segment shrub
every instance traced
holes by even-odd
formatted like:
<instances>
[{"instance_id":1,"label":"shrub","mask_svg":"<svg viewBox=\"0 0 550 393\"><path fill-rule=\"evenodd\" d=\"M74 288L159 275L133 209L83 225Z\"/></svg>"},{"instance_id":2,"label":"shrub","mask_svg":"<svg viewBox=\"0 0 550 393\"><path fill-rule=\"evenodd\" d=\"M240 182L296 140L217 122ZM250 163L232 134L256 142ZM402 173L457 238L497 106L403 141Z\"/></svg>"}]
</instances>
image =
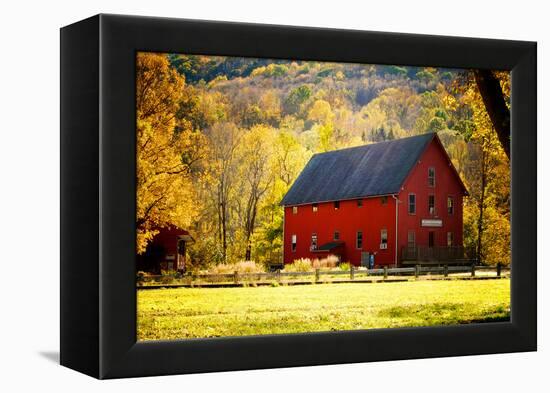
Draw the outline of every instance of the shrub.
<instances>
[{"instance_id":1,"label":"shrub","mask_svg":"<svg viewBox=\"0 0 550 393\"><path fill-rule=\"evenodd\" d=\"M320 268L318 269L327 268L334 268L338 266L339 260L337 256L333 255L330 255L325 258L321 259L315 259L312 264L315 269Z\"/></svg>"},{"instance_id":2,"label":"shrub","mask_svg":"<svg viewBox=\"0 0 550 393\"><path fill-rule=\"evenodd\" d=\"M161 270L161 277L157 281L163 284L169 284L174 282L179 273L177 271L173 270Z\"/></svg>"},{"instance_id":3,"label":"shrub","mask_svg":"<svg viewBox=\"0 0 550 393\"><path fill-rule=\"evenodd\" d=\"M255 263L255 261L241 261L234 264L220 264L216 265L209 269L208 273L215 274L230 274L236 271L241 274L252 273L260 273L265 271L265 268L261 265Z\"/></svg>"},{"instance_id":4,"label":"shrub","mask_svg":"<svg viewBox=\"0 0 550 393\"><path fill-rule=\"evenodd\" d=\"M138 271L136 275L136 278L137 282L141 282L145 281L146 277L150 276L149 275L149 273L142 271Z\"/></svg>"},{"instance_id":5,"label":"shrub","mask_svg":"<svg viewBox=\"0 0 550 393\"><path fill-rule=\"evenodd\" d=\"M284 271L297 272L306 272L311 271L315 269L329 269L334 268L338 266L339 260L337 256L333 255L330 255L325 258L311 260L308 258L295 259L293 263L285 265Z\"/></svg>"},{"instance_id":6,"label":"shrub","mask_svg":"<svg viewBox=\"0 0 550 393\"><path fill-rule=\"evenodd\" d=\"M346 263L341 263L339 266L340 269L344 271L349 271L350 269L350 263L348 262L344 262Z\"/></svg>"},{"instance_id":7,"label":"shrub","mask_svg":"<svg viewBox=\"0 0 550 393\"><path fill-rule=\"evenodd\" d=\"M313 270L312 261L308 258L299 258L301 259L294 260L293 263L285 265L284 269L285 271L294 272L307 272Z\"/></svg>"}]
</instances>

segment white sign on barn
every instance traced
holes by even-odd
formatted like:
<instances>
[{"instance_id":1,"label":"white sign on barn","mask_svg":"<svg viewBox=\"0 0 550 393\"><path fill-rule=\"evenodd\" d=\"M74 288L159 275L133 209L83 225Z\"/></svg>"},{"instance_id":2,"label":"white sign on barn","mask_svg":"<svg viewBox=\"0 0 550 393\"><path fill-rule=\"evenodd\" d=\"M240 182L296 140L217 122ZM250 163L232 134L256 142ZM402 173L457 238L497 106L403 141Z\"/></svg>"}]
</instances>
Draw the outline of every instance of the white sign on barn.
<instances>
[{"instance_id":1,"label":"white sign on barn","mask_svg":"<svg viewBox=\"0 0 550 393\"><path fill-rule=\"evenodd\" d=\"M442 227L443 224L441 219L422 219L421 224L424 227Z\"/></svg>"}]
</instances>

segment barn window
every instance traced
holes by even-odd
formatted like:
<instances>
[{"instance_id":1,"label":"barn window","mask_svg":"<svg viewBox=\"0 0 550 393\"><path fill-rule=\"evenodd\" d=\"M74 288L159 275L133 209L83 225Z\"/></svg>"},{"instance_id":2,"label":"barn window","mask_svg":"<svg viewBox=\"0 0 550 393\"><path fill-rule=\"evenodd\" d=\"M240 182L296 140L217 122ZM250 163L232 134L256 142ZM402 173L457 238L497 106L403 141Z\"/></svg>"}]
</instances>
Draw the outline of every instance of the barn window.
<instances>
[{"instance_id":1,"label":"barn window","mask_svg":"<svg viewBox=\"0 0 550 393\"><path fill-rule=\"evenodd\" d=\"M416 195L414 194L409 194L408 207L408 213L411 214L416 214Z\"/></svg>"},{"instance_id":2,"label":"barn window","mask_svg":"<svg viewBox=\"0 0 550 393\"><path fill-rule=\"evenodd\" d=\"M387 205L388 197L386 196L382 196L381 199L381 204L383 205Z\"/></svg>"},{"instance_id":3,"label":"barn window","mask_svg":"<svg viewBox=\"0 0 550 393\"><path fill-rule=\"evenodd\" d=\"M357 205L360 209L363 205L363 201L362 199L358 199L357 201Z\"/></svg>"},{"instance_id":4,"label":"barn window","mask_svg":"<svg viewBox=\"0 0 550 393\"><path fill-rule=\"evenodd\" d=\"M435 213L435 197L433 194L428 196L428 211L430 215L434 215Z\"/></svg>"},{"instance_id":5,"label":"barn window","mask_svg":"<svg viewBox=\"0 0 550 393\"><path fill-rule=\"evenodd\" d=\"M356 234L356 248L358 249L362 249L363 245L363 235L362 231L358 231Z\"/></svg>"},{"instance_id":6,"label":"barn window","mask_svg":"<svg viewBox=\"0 0 550 393\"><path fill-rule=\"evenodd\" d=\"M414 249L416 245L416 239L415 232L414 230L410 230L408 231L407 244L409 249Z\"/></svg>"},{"instance_id":7,"label":"barn window","mask_svg":"<svg viewBox=\"0 0 550 393\"><path fill-rule=\"evenodd\" d=\"M313 212L317 212L318 210L318 204L316 203L312 205L312 210Z\"/></svg>"},{"instance_id":8,"label":"barn window","mask_svg":"<svg viewBox=\"0 0 550 393\"><path fill-rule=\"evenodd\" d=\"M333 237L333 239L337 241L340 240L340 235L339 231L335 231Z\"/></svg>"},{"instance_id":9,"label":"barn window","mask_svg":"<svg viewBox=\"0 0 550 393\"><path fill-rule=\"evenodd\" d=\"M293 214L297 214L298 210L298 207L297 206L293 206L292 208L292 212Z\"/></svg>"},{"instance_id":10,"label":"barn window","mask_svg":"<svg viewBox=\"0 0 550 393\"><path fill-rule=\"evenodd\" d=\"M428 167L428 186L433 187L435 186L435 169L434 167L430 167L429 169Z\"/></svg>"},{"instance_id":11,"label":"barn window","mask_svg":"<svg viewBox=\"0 0 550 393\"><path fill-rule=\"evenodd\" d=\"M454 214L454 199L452 196L448 196L447 201L447 206L448 214L450 215Z\"/></svg>"},{"instance_id":12,"label":"barn window","mask_svg":"<svg viewBox=\"0 0 550 393\"><path fill-rule=\"evenodd\" d=\"M337 210L340 208L340 201L334 201L334 209Z\"/></svg>"},{"instance_id":13,"label":"barn window","mask_svg":"<svg viewBox=\"0 0 550 393\"><path fill-rule=\"evenodd\" d=\"M454 242L454 237L453 232L447 232L447 245L448 247L452 247Z\"/></svg>"},{"instance_id":14,"label":"barn window","mask_svg":"<svg viewBox=\"0 0 550 393\"><path fill-rule=\"evenodd\" d=\"M382 229L381 232L381 244L387 244L388 242L388 236L387 229Z\"/></svg>"},{"instance_id":15,"label":"barn window","mask_svg":"<svg viewBox=\"0 0 550 393\"><path fill-rule=\"evenodd\" d=\"M297 241L297 237L294 233L292 236L291 244L291 248L292 252L294 252L296 251Z\"/></svg>"},{"instance_id":16,"label":"barn window","mask_svg":"<svg viewBox=\"0 0 550 393\"><path fill-rule=\"evenodd\" d=\"M316 250L317 248L317 235L316 233L312 233L311 238L311 250Z\"/></svg>"}]
</instances>

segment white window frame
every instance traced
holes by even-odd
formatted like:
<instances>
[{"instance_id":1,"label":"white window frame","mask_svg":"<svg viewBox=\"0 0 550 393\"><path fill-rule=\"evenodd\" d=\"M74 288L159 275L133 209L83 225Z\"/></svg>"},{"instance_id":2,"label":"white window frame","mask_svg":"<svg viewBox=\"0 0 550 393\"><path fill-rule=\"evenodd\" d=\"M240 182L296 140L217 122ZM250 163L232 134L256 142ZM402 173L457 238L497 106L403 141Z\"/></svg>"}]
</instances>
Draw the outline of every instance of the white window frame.
<instances>
[{"instance_id":1,"label":"white window frame","mask_svg":"<svg viewBox=\"0 0 550 393\"><path fill-rule=\"evenodd\" d=\"M311 235L310 251L311 250L316 250L318 245L318 237L316 232L313 232Z\"/></svg>"},{"instance_id":2,"label":"white window frame","mask_svg":"<svg viewBox=\"0 0 550 393\"><path fill-rule=\"evenodd\" d=\"M407 247L413 247L413 248L416 247L416 231L414 230L408 230L407 235ZM410 237L411 233L412 235L412 246L411 246Z\"/></svg>"},{"instance_id":3,"label":"white window frame","mask_svg":"<svg viewBox=\"0 0 550 393\"><path fill-rule=\"evenodd\" d=\"M447 198L447 211L448 215L454 215L454 211L455 211L454 207L455 207L454 199L454 195L448 195ZM451 206L449 206L449 201L451 202ZM450 212L449 210L450 208Z\"/></svg>"},{"instance_id":4,"label":"white window frame","mask_svg":"<svg viewBox=\"0 0 550 393\"><path fill-rule=\"evenodd\" d=\"M416 207L417 205L417 201L416 194L414 193L409 193L408 196L408 203L407 208L409 216L410 215L416 215L416 211L417 211ZM414 198L414 212L411 212L411 196L415 197Z\"/></svg>"},{"instance_id":5,"label":"white window frame","mask_svg":"<svg viewBox=\"0 0 550 393\"><path fill-rule=\"evenodd\" d=\"M296 234L292 234L291 237L291 250L292 252L296 252L297 246L297 236Z\"/></svg>"},{"instance_id":6,"label":"white window frame","mask_svg":"<svg viewBox=\"0 0 550 393\"><path fill-rule=\"evenodd\" d=\"M452 232L447 232L447 247L453 247L454 245L454 233Z\"/></svg>"},{"instance_id":7,"label":"white window frame","mask_svg":"<svg viewBox=\"0 0 550 393\"><path fill-rule=\"evenodd\" d=\"M388 244L388 232L386 228L382 228L380 232L381 240L381 244Z\"/></svg>"},{"instance_id":8,"label":"white window frame","mask_svg":"<svg viewBox=\"0 0 550 393\"><path fill-rule=\"evenodd\" d=\"M431 215L435 215L436 213L436 201L435 194L429 194L428 197L428 213ZM430 199L434 200L433 201L433 206L430 206Z\"/></svg>"},{"instance_id":9,"label":"white window frame","mask_svg":"<svg viewBox=\"0 0 550 393\"><path fill-rule=\"evenodd\" d=\"M431 187L435 187L436 183L436 172L435 167L429 167L428 170L428 186ZM431 176L430 171L434 172L433 173L433 176Z\"/></svg>"},{"instance_id":10,"label":"white window frame","mask_svg":"<svg viewBox=\"0 0 550 393\"><path fill-rule=\"evenodd\" d=\"M363 237L363 231L361 230L357 231L356 232L356 249L363 249L364 238ZM361 244L359 247L359 234L361 234Z\"/></svg>"}]
</instances>

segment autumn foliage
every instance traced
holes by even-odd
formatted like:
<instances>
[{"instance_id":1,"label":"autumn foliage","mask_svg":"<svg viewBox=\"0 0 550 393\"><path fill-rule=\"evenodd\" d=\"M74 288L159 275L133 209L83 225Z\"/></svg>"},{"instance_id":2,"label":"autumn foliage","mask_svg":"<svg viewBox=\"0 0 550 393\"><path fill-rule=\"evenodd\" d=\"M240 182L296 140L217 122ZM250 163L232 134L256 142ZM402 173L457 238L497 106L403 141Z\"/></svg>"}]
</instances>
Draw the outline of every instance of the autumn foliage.
<instances>
[{"instance_id":1,"label":"autumn foliage","mask_svg":"<svg viewBox=\"0 0 550 393\"><path fill-rule=\"evenodd\" d=\"M475 247L482 261L490 263L509 261L510 239L510 174L508 158L502 149L478 89L472 72L421 67L383 66L146 53L139 53L137 57L136 125L137 141L137 252L142 253L159 228L174 225L191 231L197 242L188 250L191 263L203 266L249 260L261 263L279 261L282 244L282 209L279 202L314 153L437 131L471 195L464 203L465 244ZM507 103L509 99L509 74L496 73Z\"/></svg>"}]
</instances>

